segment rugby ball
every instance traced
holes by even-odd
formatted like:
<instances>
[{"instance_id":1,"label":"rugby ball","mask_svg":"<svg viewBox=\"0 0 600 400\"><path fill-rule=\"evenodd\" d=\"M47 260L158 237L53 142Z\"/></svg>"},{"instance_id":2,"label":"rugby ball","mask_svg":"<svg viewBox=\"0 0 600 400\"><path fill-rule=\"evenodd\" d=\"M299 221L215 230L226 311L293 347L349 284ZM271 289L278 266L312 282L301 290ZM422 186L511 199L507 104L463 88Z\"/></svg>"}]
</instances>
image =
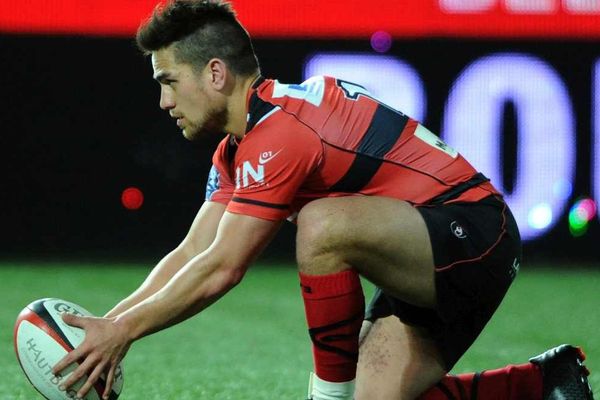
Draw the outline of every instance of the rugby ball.
<instances>
[{"instance_id":1,"label":"rugby ball","mask_svg":"<svg viewBox=\"0 0 600 400\"><path fill-rule=\"evenodd\" d=\"M66 391L59 390L60 383L65 381L77 366L75 362L63 371L60 377L52 375L52 367L83 341L85 334L84 330L67 325L62 321L61 314L65 312L81 316L93 315L79 305L63 300L52 298L47 298L34 301L21 311L17 319L14 330L14 345L17 357L21 367L30 382L38 392L48 400L67 400L76 398L77 390L84 384L87 377L83 378ZM109 398L113 400L117 399L122 390L123 382L123 375L121 365L119 365ZM87 394L84 400L101 400L106 381L101 378Z\"/></svg>"}]
</instances>

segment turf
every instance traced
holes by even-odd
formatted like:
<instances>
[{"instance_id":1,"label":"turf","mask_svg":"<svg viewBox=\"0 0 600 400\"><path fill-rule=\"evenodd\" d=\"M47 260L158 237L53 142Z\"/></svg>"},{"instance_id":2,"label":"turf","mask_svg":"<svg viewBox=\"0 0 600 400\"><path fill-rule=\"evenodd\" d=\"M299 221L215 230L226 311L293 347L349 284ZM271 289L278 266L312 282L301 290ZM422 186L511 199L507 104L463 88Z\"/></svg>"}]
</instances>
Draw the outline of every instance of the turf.
<instances>
[{"instance_id":1,"label":"turf","mask_svg":"<svg viewBox=\"0 0 600 400\"><path fill-rule=\"evenodd\" d=\"M201 315L172 328L141 340L133 345L124 363L125 385L121 398L125 400L179 399L304 399L311 358L296 273L291 267L257 266L250 270L242 284ZM596 335L600 326L600 270L564 268L531 268L522 272L492 322L453 372L495 368L510 363L520 363L550 347L567 342L583 346L588 356L587 366L593 371L590 380L598 395L600 387L600 341ZM32 300L45 297L58 297L78 303L100 315L136 287L143 279L149 268L132 265L96 265L18 264L0 263L1 302L0 317L0 364L3 373L0 382L0 400L34 400L40 398L26 380L17 363L12 346L12 332L14 320L21 309Z\"/></svg>"}]
</instances>

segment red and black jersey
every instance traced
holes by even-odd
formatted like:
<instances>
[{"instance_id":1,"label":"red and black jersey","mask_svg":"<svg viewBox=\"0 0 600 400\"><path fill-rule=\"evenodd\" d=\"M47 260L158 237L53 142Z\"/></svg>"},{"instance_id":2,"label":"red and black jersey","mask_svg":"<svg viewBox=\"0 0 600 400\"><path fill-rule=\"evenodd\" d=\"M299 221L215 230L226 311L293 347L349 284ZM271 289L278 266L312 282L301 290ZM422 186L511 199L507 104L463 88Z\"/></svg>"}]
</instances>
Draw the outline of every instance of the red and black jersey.
<instances>
[{"instance_id":1,"label":"red and black jersey","mask_svg":"<svg viewBox=\"0 0 600 400\"><path fill-rule=\"evenodd\" d=\"M317 198L352 195L376 195L398 198L418 206L433 203L457 201L470 202L479 200L491 194L498 194L497 190L461 156L418 122L372 98L364 87L332 77L316 76L300 84L285 84L261 78L253 85L248 96L248 118L246 134L240 142L230 135L222 141L215 152L207 189L207 200L220 202L227 205L227 211L273 220L283 219L298 211L308 202Z\"/></svg>"}]
</instances>

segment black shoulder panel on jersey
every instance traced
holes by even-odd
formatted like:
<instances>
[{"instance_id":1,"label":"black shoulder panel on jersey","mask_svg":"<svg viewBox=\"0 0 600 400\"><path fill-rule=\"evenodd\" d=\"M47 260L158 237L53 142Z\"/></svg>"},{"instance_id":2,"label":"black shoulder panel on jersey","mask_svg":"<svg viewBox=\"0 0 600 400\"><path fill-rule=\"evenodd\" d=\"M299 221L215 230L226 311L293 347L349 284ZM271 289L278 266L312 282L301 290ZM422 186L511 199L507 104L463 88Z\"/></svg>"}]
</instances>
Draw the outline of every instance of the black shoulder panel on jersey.
<instances>
[{"instance_id":1,"label":"black shoulder panel on jersey","mask_svg":"<svg viewBox=\"0 0 600 400\"><path fill-rule=\"evenodd\" d=\"M247 133L254 128L257 123L267 114L273 110L276 106L261 99L255 91L251 96L249 103L248 119L247 123L246 132Z\"/></svg>"},{"instance_id":2,"label":"black shoulder panel on jersey","mask_svg":"<svg viewBox=\"0 0 600 400\"><path fill-rule=\"evenodd\" d=\"M358 192L365 187L377 172L383 161L385 154L391 150L403 131L408 121L408 117L383 105L379 105L367 130L360 142L356 151L356 157L345 175L329 189L333 191L351 193Z\"/></svg>"},{"instance_id":3,"label":"black shoulder panel on jersey","mask_svg":"<svg viewBox=\"0 0 600 400\"><path fill-rule=\"evenodd\" d=\"M394 145L397 141L405 127L408 121L408 117L394 110L379 104L367 131L361 140L357 152L365 154L378 158L382 158Z\"/></svg>"}]
</instances>

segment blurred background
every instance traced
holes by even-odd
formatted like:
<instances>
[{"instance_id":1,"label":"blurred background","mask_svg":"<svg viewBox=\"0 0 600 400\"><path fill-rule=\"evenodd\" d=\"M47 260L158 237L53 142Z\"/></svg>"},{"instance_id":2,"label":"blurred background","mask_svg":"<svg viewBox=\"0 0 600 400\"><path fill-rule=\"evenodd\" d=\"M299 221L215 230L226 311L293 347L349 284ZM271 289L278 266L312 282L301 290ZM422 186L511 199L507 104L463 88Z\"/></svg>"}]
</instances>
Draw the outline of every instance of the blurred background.
<instances>
[{"instance_id":1,"label":"blurred background","mask_svg":"<svg viewBox=\"0 0 600 400\"><path fill-rule=\"evenodd\" d=\"M285 82L299 82L314 74L330 74L362 84L384 101L423 122L463 154L505 192L525 239L525 261L569 261L594 264L600 257L595 247L600 236L596 203L600 197L600 0L488 0L308 1L233 1L240 19L252 35L264 75ZM0 256L9 259L157 259L181 240L203 199L210 157L218 140L188 143L165 112L158 109L159 87L152 79L151 62L136 50L133 37L138 25L153 9L157 0L100 1L62 0L30 1L1 1L0 6L0 170L4 179L0 197ZM267 252L267 257L290 257L293 253L293 227L287 227Z\"/></svg>"}]
</instances>

